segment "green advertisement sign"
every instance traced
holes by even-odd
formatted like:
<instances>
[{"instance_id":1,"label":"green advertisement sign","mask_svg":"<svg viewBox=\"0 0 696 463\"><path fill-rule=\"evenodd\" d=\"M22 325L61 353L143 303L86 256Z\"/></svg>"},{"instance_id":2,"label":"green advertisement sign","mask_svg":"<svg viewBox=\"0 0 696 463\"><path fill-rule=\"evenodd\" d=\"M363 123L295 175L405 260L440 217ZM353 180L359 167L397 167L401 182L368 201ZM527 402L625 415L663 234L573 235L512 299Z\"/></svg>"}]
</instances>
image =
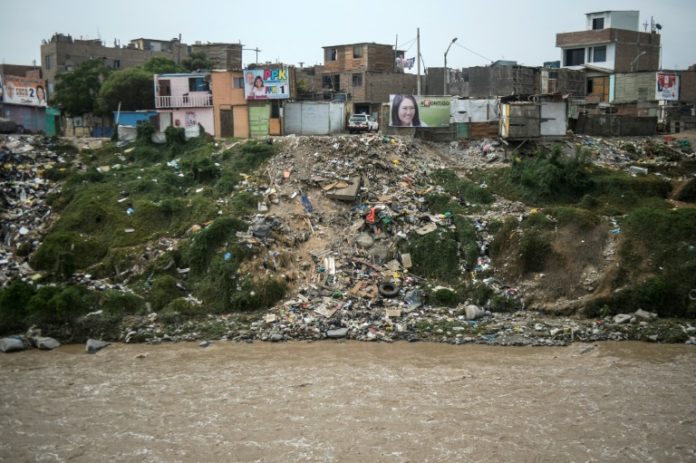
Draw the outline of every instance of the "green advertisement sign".
<instances>
[{"instance_id":1,"label":"green advertisement sign","mask_svg":"<svg viewBox=\"0 0 696 463\"><path fill-rule=\"evenodd\" d=\"M449 126L450 120L450 111L451 97L447 96L419 96L407 94L394 94L390 96L390 127L445 127Z\"/></svg>"}]
</instances>

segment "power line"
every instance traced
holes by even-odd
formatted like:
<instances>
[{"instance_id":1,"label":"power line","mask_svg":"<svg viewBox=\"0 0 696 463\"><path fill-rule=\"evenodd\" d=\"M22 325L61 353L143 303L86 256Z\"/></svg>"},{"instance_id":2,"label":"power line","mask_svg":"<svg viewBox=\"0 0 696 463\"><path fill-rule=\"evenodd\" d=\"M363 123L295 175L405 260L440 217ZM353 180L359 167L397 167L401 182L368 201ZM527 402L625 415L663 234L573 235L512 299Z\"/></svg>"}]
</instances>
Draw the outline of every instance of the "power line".
<instances>
[{"instance_id":1,"label":"power line","mask_svg":"<svg viewBox=\"0 0 696 463\"><path fill-rule=\"evenodd\" d=\"M495 61L478 53L456 42L455 41L454 45L464 49L469 52L482 58L490 62L491 62Z\"/></svg>"}]
</instances>

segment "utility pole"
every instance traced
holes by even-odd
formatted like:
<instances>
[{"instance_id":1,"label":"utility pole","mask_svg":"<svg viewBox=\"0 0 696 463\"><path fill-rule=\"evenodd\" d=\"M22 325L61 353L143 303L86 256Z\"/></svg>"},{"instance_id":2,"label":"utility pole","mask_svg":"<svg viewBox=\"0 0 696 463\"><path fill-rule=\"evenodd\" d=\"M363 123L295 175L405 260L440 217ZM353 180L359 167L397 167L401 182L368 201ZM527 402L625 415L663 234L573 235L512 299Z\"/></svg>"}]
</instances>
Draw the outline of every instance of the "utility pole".
<instances>
[{"instance_id":1,"label":"utility pole","mask_svg":"<svg viewBox=\"0 0 696 463\"><path fill-rule=\"evenodd\" d=\"M397 69L398 47L398 35L397 33L395 38L394 53L394 57L393 72L395 72L399 69Z\"/></svg>"},{"instance_id":2,"label":"utility pole","mask_svg":"<svg viewBox=\"0 0 696 463\"><path fill-rule=\"evenodd\" d=\"M259 63L258 62L258 53L263 50L259 50L257 46L256 48L243 48L243 50L250 51L255 51L256 55L255 56L255 64Z\"/></svg>"},{"instance_id":3,"label":"utility pole","mask_svg":"<svg viewBox=\"0 0 696 463\"><path fill-rule=\"evenodd\" d=\"M456 42L457 38L456 37L452 39L452 40L444 53L444 58L443 79L443 95L447 95L447 81L448 83L447 74L447 55L452 45Z\"/></svg>"},{"instance_id":4,"label":"utility pole","mask_svg":"<svg viewBox=\"0 0 696 463\"><path fill-rule=\"evenodd\" d=\"M421 29L417 28L417 95L420 96L421 94L421 77L420 56L420 30Z\"/></svg>"}]
</instances>

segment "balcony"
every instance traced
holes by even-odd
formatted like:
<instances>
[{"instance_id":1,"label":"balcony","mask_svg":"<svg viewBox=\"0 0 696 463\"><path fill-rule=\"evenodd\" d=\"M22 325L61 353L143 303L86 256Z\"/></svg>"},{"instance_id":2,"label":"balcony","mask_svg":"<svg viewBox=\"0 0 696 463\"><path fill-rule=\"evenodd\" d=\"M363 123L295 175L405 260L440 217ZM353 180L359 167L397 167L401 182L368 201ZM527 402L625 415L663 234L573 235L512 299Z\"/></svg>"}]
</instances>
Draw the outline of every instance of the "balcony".
<instances>
[{"instance_id":1,"label":"balcony","mask_svg":"<svg viewBox=\"0 0 696 463\"><path fill-rule=\"evenodd\" d=\"M172 96L155 96L155 105L156 109L169 108L201 107L212 107L212 94L200 92L202 93L196 93Z\"/></svg>"}]
</instances>

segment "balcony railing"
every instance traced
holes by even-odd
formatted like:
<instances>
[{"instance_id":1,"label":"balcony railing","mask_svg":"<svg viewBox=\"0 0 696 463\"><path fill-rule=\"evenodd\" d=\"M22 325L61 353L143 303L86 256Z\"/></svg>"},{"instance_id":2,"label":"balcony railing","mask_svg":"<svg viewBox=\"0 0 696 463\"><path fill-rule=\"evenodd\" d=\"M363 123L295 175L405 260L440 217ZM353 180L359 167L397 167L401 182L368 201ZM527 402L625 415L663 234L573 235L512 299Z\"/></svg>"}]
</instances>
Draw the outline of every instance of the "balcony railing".
<instances>
[{"instance_id":1,"label":"balcony railing","mask_svg":"<svg viewBox=\"0 0 696 463\"><path fill-rule=\"evenodd\" d=\"M212 106L212 95L209 93L193 93L195 94L171 96L155 96L155 105L156 109L165 108L200 107L208 107Z\"/></svg>"}]
</instances>

